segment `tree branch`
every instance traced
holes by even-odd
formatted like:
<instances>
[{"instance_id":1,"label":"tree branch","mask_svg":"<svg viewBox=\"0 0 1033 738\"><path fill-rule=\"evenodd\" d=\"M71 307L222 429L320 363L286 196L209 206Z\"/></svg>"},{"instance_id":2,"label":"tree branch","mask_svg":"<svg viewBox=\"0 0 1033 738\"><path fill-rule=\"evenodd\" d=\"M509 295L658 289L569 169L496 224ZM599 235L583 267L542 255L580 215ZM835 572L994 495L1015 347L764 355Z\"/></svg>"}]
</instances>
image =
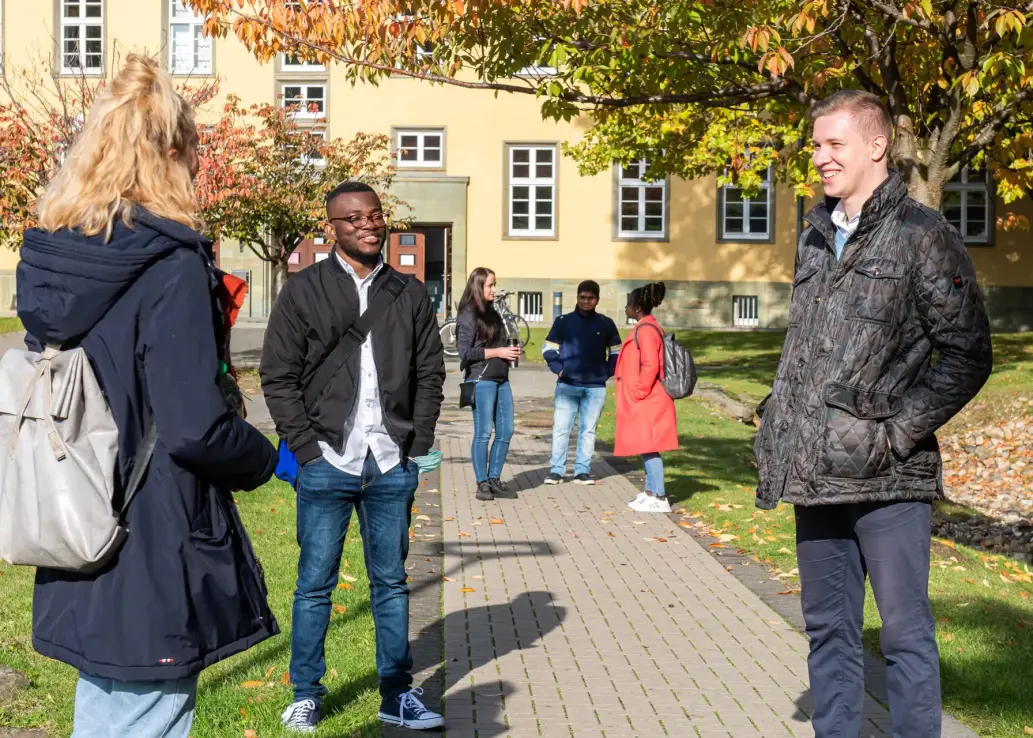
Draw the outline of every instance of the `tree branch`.
<instances>
[{"instance_id":1,"label":"tree branch","mask_svg":"<svg viewBox=\"0 0 1033 738\"><path fill-rule=\"evenodd\" d=\"M906 16L900 9L879 0L858 0L893 21L921 29L926 31L935 35L939 35L940 29L928 20Z\"/></svg>"},{"instance_id":2,"label":"tree branch","mask_svg":"<svg viewBox=\"0 0 1033 738\"><path fill-rule=\"evenodd\" d=\"M972 160L977 154L991 144L997 134L1011 119L1023 103L1033 100L1033 88L1026 87L1019 92L1006 104L1000 104L989 121L982 128L980 132L947 171L949 176L953 176Z\"/></svg>"}]
</instances>

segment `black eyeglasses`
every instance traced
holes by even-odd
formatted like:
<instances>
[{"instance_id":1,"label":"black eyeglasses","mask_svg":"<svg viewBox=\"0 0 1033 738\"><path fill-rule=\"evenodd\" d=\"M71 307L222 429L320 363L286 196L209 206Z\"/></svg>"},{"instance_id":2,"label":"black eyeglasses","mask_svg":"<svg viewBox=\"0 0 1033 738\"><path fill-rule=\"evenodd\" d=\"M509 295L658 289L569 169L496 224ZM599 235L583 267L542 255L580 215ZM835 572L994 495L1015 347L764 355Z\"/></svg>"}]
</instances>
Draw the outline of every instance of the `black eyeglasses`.
<instances>
[{"instance_id":1,"label":"black eyeglasses","mask_svg":"<svg viewBox=\"0 0 1033 738\"><path fill-rule=\"evenodd\" d=\"M357 215L333 218L329 218L329 222L333 222L339 220L347 222L354 228L361 228L367 226L368 224L383 225L387 222L383 212L376 212L370 215Z\"/></svg>"}]
</instances>

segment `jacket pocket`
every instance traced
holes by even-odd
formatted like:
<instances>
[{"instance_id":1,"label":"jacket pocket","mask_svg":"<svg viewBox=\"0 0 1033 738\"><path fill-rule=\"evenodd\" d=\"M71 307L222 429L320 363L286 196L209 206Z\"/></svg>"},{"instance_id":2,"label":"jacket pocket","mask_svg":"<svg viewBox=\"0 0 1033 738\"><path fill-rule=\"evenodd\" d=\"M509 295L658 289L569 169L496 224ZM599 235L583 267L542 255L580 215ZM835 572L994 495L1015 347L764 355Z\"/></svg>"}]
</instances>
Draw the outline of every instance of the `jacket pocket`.
<instances>
[{"instance_id":1,"label":"jacket pocket","mask_svg":"<svg viewBox=\"0 0 1033 738\"><path fill-rule=\"evenodd\" d=\"M893 456L883 421L899 412L901 407L901 397L889 393L869 391L837 383L827 385L825 396L826 404L822 466L823 475L830 478L867 479L890 475L893 464Z\"/></svg>"},{"instance_id":2,"label":"jacket pocket","mask_svg":"<svg viewBox=\"0 0 1033 738\"><path fill-rule=\"evenodd\" d=\"M813 298L814 282L813 278L819 270L817 266L808 265L800 267L794 277L789 317L788 322L788 328L795 328L801 321L807 305Z\"/></svg>"},{"instance_id":3,"label":"jacket pocket","mask_svg":"<svg viewBox=\"0 0 1033 738\"><path fill-rule=\"evenodd\" d=\"M897 261L882 257L872 257L859 261L854 268L855 276L855 284L852 290L854 297L854 308L849 315L856 319L888 324L892 321L893 313L899 302L897 298L902 288L905 271L904 265Z\"/></svg>"}]
</instances>

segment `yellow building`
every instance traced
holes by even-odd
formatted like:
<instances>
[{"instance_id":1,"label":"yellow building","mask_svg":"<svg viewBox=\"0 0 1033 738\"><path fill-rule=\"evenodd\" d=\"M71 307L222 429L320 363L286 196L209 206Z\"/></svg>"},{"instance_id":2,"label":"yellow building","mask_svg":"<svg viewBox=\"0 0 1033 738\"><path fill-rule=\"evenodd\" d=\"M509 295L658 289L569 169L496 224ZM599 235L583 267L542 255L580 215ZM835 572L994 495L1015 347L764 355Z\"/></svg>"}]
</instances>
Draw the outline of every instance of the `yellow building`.
<instances>
[{"instance_id":1,"label":"yellow building","mask_svg":"<svg viewBox=\"0 0 1033 738\"><path fill-rule=\"evenodd\" d=\"M500 285L514 295L510 305L532 322L550 322L557 312L573 310L576 283L590 277L602 285L601 310L620 317L628 289L648 281L665 280L669 297L658 314L665 326L776 328L785 324L795 247L804 210L788 190L766 186L759 197L746 200L734 188L719 188L714 179L642 183L640 164L592 177L581 177L574 162L560 155L560 142L578 140L586 124L543 122L536 98L439 87L399 77L377 87L349 85L341 68L292 63L285 58L261 65L233 38L210 40L201 37L199 21L176 0L0 0L0 40L5 66L29 66L44 58L65 73L108 77L130 50L158 55L178 78L220 77L222 93L235 92L245 104L301 98L323 112L305 114L304 125L319 126L325 113L329 135L346 138L359 131L390 134L398 171L394 191L412 207L413 233L393 236L393 262L420 270L443 315L459 300L469 270L482 265L496 270ZM945 198L945 213L965 233L987 294L997 329L1029 329L1033 324L1033 255L1024 247L1029 234L994 232L993 223L1002 207L985 179L974 176L952 184ZM253 289L245 314L259 319L269 311L267 267L232 242L220 246L220 266L248 277ZM0 298L3 307L13 307L14 254L0 255ZM296 268L322 257L320 244L308 244L296 254Z\"/></svg>"}]
</instances>

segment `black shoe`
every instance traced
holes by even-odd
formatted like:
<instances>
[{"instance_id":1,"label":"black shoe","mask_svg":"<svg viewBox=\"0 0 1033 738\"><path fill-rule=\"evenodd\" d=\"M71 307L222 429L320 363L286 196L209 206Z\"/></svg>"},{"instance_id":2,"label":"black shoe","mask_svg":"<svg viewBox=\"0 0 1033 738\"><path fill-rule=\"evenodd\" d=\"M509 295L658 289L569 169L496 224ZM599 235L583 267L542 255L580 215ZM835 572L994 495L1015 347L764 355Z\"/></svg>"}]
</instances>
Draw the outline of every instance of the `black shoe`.
<instances>
[{"instance_id":1,"label":"black shoe","mask_svg":"<svg viewBox=\"0 0 1033 738\"><path fill-rule=\"evenodd\" d=\"M544 483L547 485L558 485L562 483L563 479L562 475L555 473L551 473L545 478Z\"/></svg>"},{"instance_id":2,"label":"black shoe","mask_svg":"<svg viewBox=\"0 0 1033 738\"><path fill-rule=\"evenodd\" d=\"M495 499L495 495L489 482L486 481L479 483L475 498L482 501L491 501Z\"/></svg>"},{"instance_id":3,"label":"black shoe","mask_svg":"<svg viewBox=\"0 0 1033 738\"><path fill-rule=\"evenodd\" d=\"M503 481L497 478L490 478L488 482L496 498L507 499L517 499L518 495L515 491L509 489Z\"/></svg>"},{"instance_id":4,"label":"black shoe","mask_svg":"<svg viewBox=\"0 0 1033 738\"><path fill-rule=\"evenodd\" d=\"M596 484L595 480L591 478L588 474L580 474L576 475L573 481L577 484L584 485L594 485Z\"/></svg>"}]
</instances>

